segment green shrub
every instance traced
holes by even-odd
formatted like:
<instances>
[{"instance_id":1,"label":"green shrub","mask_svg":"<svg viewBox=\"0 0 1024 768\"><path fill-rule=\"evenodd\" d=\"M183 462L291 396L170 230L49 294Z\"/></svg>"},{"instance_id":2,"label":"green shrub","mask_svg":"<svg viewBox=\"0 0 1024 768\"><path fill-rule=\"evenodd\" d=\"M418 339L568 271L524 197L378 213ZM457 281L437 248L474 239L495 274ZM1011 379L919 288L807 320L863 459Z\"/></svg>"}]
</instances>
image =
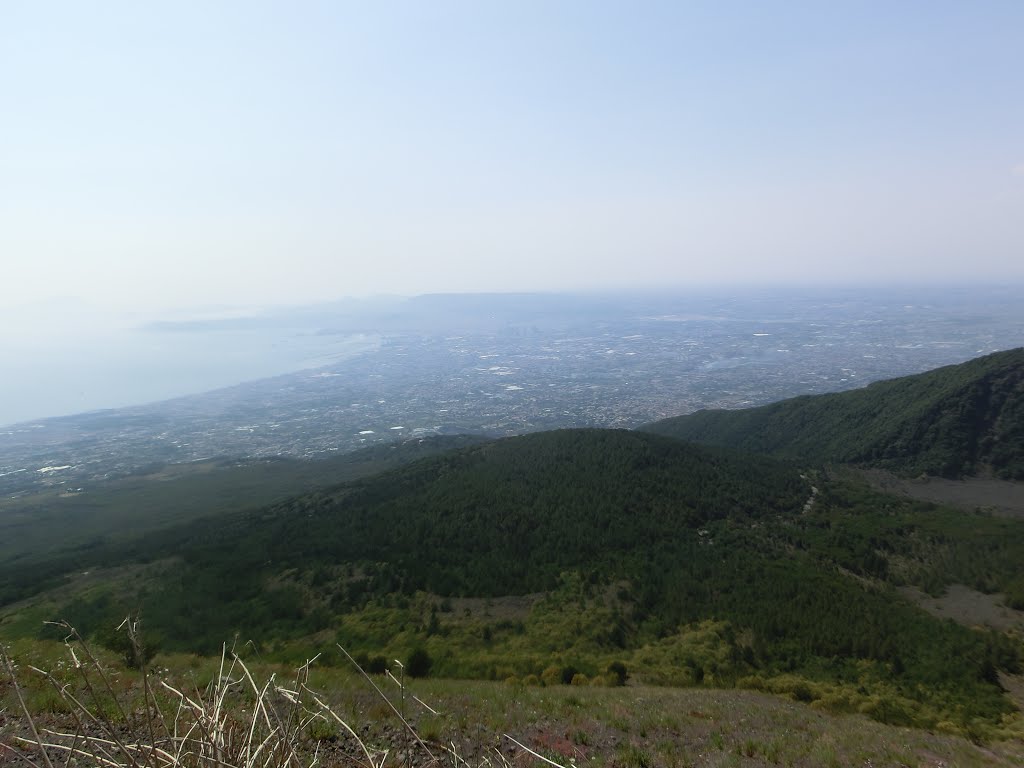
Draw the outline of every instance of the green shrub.
<instances>
[{"instance_id":1,"label":"green shrub","mask_svg":"<svg viewBox=\"0 0 1024 768\"><path fill-rule=\"evenodd\" d=\"M433 665L433 661L425 649L421 648L417 648L410 654L405 667L405 673L414 678L427 677Z\"/></svg>"},{"instance_id":2,"label":"green shrub","mask_svg":"<svg viewBox=\"0 0 1024 768\"><path fill-rule=\"evenodd\" d=\"M541 673L540 678L541 681L544 686L553 686L561 684L562 678L561 669L556 666L549 666Z\"/></svg>"},{"instance_id":3,"label":"green shrub","mask_svg":"<svg viewBox=\"0 0 1024 768\"><path fill-rule=\"evenodd\" d=\"M158 651L160 644L159 639L150 634L144 642L140 636L128 632L123 626L115 628L109 626L95 633L94 638L99 645L120 655L126 666L136 670L148 666Z\"/></svg>"},{"instance_id":4,"label":"green shrub","mask_svg":"<svg viewBox=\"0 0 1024 768\"><path fill-rule=\"evenodd\" d=\"M628 678L628 674L626 666L622 661L613 661L606 667L605 676L611 686L623 686Z\"/></svg>"},{"instance_id":5,"label":"green shrub","mask_svg":"<svg viewBox=\"0 0 1024 768\"><path fill-rule=\"evenodd\" d=\"M1005 588L1004 602L1006 606L1015 610L1024 610L1024 577L1018 577L1009 583Z\"/></svg>"}]
</instances>

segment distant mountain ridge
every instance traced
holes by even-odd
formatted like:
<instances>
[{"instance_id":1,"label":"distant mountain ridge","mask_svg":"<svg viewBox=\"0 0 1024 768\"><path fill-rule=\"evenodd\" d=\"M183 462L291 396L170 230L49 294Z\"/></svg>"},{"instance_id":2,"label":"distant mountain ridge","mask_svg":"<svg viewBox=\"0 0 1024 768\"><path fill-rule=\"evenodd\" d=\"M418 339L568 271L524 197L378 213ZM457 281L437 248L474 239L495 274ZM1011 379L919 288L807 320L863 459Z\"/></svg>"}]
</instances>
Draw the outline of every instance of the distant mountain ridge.
<instances>
[{"instance_id":1,"label":"distant mountain ridge","mask_svg":"<svg viewBox=\"0 0 1024 768\"><path fill-rule=\"evenodd\" d=\"M862 389L840 393L798 397L760 407L734 411L708 410L655 422L640 429L685 440L803 461L847 463L880 468L911 476L923 474L954 478L982 474L1013 480L1024 480L1024 347L915 375L877 382Z\"/></svg>"}]
</instances>

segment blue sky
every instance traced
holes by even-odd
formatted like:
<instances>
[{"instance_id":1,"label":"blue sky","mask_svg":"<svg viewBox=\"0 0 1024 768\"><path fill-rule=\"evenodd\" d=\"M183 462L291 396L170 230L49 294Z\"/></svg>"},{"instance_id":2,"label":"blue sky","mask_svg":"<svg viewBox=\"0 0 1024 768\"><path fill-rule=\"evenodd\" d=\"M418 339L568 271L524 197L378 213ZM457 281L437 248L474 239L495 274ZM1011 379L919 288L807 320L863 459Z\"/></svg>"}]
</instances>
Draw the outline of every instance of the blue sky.
<instances>
[{"instance_id":1,"label":"blue sky","mask_svg":"<svg viewBox=\"0 0 1024 768\"><path fill-rule=\"evenodd\" d=\"M149 312L175 307L303 303L356 295L437 291L594 289L738 282L1021 281L1024 270L1024 2L506 2L70 3L5 1L0 4L0 309L72 296L101 307Z\"/></svg>"}]
</instances>

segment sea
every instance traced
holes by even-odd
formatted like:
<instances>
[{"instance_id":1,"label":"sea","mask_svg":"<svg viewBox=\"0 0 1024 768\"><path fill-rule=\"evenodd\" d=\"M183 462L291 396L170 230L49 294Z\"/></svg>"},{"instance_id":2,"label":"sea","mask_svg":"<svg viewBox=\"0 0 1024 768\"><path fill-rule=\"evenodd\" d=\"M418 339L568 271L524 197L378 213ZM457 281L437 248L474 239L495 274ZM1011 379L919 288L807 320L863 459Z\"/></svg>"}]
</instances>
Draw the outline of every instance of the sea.
<instances>
[{"instance_id":1,"label":"sea","mask_svg":"<svg viewBox=\"0 0 1024 768\"><path fill-rule=\"evenodd\" d=\"M18 338L0 334L0 426L37 419L149 403L297 371L318 368L376 349L381 341L373 334L329 334L293 329L229 329L192 332L139 328L82 332L69 328L65 334L21 334Z\"/></svg>"}]
</instances>

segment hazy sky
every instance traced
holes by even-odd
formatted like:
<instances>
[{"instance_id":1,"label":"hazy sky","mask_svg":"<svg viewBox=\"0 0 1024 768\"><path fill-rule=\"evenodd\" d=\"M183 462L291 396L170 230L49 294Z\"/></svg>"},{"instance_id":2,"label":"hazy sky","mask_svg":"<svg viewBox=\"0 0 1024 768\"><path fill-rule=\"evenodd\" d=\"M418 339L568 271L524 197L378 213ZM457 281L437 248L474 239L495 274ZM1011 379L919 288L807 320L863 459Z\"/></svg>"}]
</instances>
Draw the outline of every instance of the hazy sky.
<instances>
[{"instance_id":1,"label":"hazy sky","mask_svg":"<svg viewBox=\"0 0 1024 768\"><path fill-rule=\"evenodd\" d=\"M1024 272L1024 2L867 1L765 2L444 2L60 2L0 0L0 308L69 295L116 309L192 305L292 303L387 292L660 286L705 281L1022 280Z\"/></svg>"}]
</instances>

